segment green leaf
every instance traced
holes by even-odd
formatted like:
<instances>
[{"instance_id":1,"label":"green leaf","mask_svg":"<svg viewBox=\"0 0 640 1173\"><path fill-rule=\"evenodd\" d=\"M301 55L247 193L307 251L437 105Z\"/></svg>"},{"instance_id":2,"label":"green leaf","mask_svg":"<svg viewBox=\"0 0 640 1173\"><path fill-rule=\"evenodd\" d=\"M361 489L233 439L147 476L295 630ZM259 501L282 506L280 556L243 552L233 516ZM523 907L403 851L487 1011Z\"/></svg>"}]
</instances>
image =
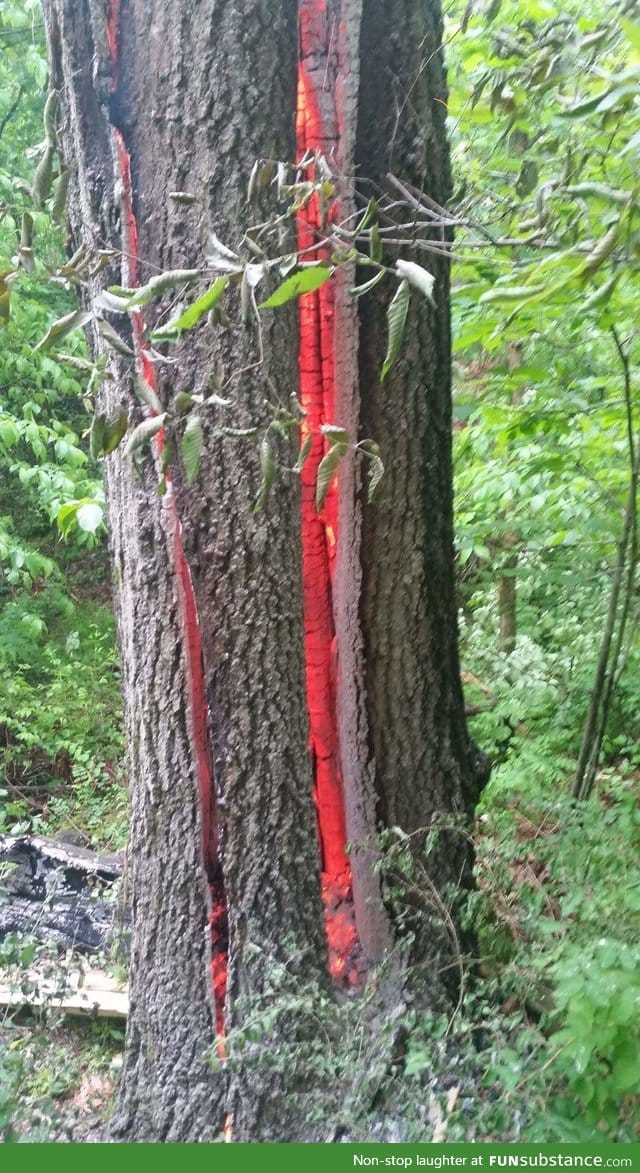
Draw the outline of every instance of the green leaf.
<instances>
[{"instance_id":1,"label":"green leaf","mask_svg":"<svg viewBox=\"0 0 640 1173\"><path fill-rule=\"evenodd\" d=\"M346 429L340 426L331 424L323 424L320 429L322 434L325 438L330 446L340 443L348 444L349 440L349 435Z\"/></svg>"},{"instance_id":2,"label":"green leaf","mask_svg":"<svg viewBox=\"0 0 640 1173\"><path fill-rule=\"evenodd\" d=\"M528 286L495 286L483 294L479 300L479 304L490 303L510 303L516 301L521 301L533 296L544 293L547 287L541 284Z\"/></svg>"},{"instance_id":3,"label":"green leaf","mask_svg":"<svg viewBox=\"0 0 640 1173\"><path fill-rule=\"evenodd\" d=\"M96 413L93 418L90 431L90 437L89 446L92 459L97 460L103 455L106 426L106 417L104 413Z\"/></svg>"},{"instance_id":4,"label":"green leaf","mask_svg":"<svg viewBox=\"0 0 640 1173\"><path fill-rule=\"evenodd\" d=\"M630 44L636 51L640 52L640 24L635 22L628 18L621 17L620 22Z\"/></svg>"},{"instance_id":5,"label":"green leaf","mask_svg":"<svg viewBox=\"0 0 640 1173\"><path fill-rule=\"evenodd\" d=\"M284 281L274 292L270 297L259 305L259 309L278 307L306 293L312 292L324 284L332 275L333 269L325 265L317 265L300 270Z\"/></svg>"},{"instance_id":6,"label":"green leaf","mask_svg":"<svg viewBox=\"0 0 640 1173\"><path fill-rule=\"evenodd\" d=\"M329 486L341 460L346 454L348 450L348 443L339 441L332 445L319 464L317 473L316 490L316 508L318 513L322 508Z\"/></svg>"},{"instance_id":7,"label":"green leaf","mask_svg":"<svg viewBox=\"0 0 640 1173\"><path fill-rule=\"evenodd\" d=\"M149 442L156 434L162 430L166 417L166 413L164 412L159 415L142 421L134 430L128 440L124 452L125 457L131 455Z\"/></svg>"},{"instance_id":8,"label":"green leaf","mask_svg":"<svg viewBox=\"0 0 640 1173\"><path fill-rule=\"evenodd\" d=\"M355 298L359 298L372 290L384 277L386 275L384 270L383 270L375 274L375 276L366 282L349 290L350 295Z\"/></svg>"},{"instance_id":9,"label":"green leaf","mask_svg":"<svg viewBox=\"0 0 640 1173\"><path fill-rule=\"evenodd\" d=\"M188 483L192 483L197 476L199 471L204 441L202 422L197 414L189 415L181 443L181 455Z\"/></svg>"},{"instance_id":10,"label":"green leaf","mask_svg":"<svg viewBox=\"0 0 640 1173\"><path fill-rule=\"evenodd\" d=\"M46 351L54 344L73 331L83 327L92 317L91 313L78 309L57 320L50 326L45 335L35 347L36 351Z\"/></svg>"},{"instance_id":11,"label":"green leaf","mask_svg":"<svg viewBox=\"0 0 640 1173\"><path fill-rule=\"evenodd\" d=\"M130 310L144 307L152 300L177 286L197 280L201 275L199 270L171 270L159 274L142 286L127 300L126 309Z\"/></svg>"},{"instance_id":12,"label":"green leaf","mask_svg":"<svg viewBox=\"0 0 640 1173\"><path fill-rule=\"evenodd\" d=\"M310 453L313 441L313 436L311 432L309 432L302 443L299 452L294 469L295 472L301 472Z\"/></svg>"},{"instance_id":13,"label":"green leaf","mask_svg":"<svg viewBox=\"0 0 640 1173\"><path fill-rule=\"evenodd\" d=\"M76 514L76 519L79 526L83 531L90 533L94 533L102 523L103 519L103 510L97 502L87 502L80 505Z\"/></svg>"},{"instance_id":14,"label":"green leaf","mask_svg":"<svg viewBox=\"0 0 640 1173\"><path fill-rule=\"evenodd\" d=\"M114 415L107 418L105 426L103 441L103 453L105 456L110 454L116 450L127 430L128 424L128 415L126 409L122 407Z\"/></svg>"},{"instance_id":15,"label":"green leaf","mask_svg":"<svg viewBox=\"0 0 640 1173\"><path fill-rule=\"evenodd\" d=\"M160 414L164 411L163 406L154 388L141 374L136 373L134 380L134 387L136 395L139 401L150 408L156 414Z\"/></svg>"},{"instance_id":16,"label":"green leaf","mask_svg":"<svg viewBox=\"0 0 640 1173\"><path fill-rule=\"evenodd\" d=\"M383 382L396 360L401 346L405 327L410 300L410 288L407 280L402 280L390 304L387 312L388 330L388 341L387 350L380 377Z\"/></svg>"},{"instance_id":17,"label":"green leaf","mask_svg":"<svg viewBox=\"0 0 640 1173\"><path fill-rule=\"evenodd\" d=\"M223 277L218 278L210 288L184 311L177 320L170 323L172 329L185 330L192 329L220 300L223 295L228 283L228 277Z\"/></svg>"}]
</instances>

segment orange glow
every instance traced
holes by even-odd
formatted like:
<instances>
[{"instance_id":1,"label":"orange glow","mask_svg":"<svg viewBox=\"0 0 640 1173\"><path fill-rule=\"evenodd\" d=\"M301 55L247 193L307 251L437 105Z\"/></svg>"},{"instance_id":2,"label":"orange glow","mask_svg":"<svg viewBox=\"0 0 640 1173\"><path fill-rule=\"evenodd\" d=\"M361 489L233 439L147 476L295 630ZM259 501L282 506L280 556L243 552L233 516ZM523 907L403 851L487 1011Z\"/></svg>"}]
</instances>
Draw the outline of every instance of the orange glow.
<instances>
[{"instance_id":1,"label":"orange glow","mask_svg":"<svg viewBox=\"0 0 640 1173\"><path fill-rule=\"evenodd\" d=\"M350 865L345 849L346 831L336 712L336 697L338 653L333 614L332 583L338 537L338 479L333 477L320 515L315 508L317 468L327 448L320 426L338 423L335 417L334 340L335 298L332 281L320 288L299 298L299 366L300 400L307 415L300 433L313 435L312 447L301 474L301 510L306 674L311 753L314 765L316 803L322 859L322 891L332 977L342 985L354 985L362 978L358 970L358 943L353 908ZM318 64L329 51L329 22L326 0L302 0L300 7L300 59L296 124L298 158L310 150L330 154L332 129L324 121L320 98L326 103L328 94L317 93ZM327 259L326 247L313 247L323 233L319 202L315 196L298 215L298 249L307 251L304 259ZM329 212L330 218L338 213L335 206ZM322 80L328 78L328 61Z\"/></svg>"}]
</instances>

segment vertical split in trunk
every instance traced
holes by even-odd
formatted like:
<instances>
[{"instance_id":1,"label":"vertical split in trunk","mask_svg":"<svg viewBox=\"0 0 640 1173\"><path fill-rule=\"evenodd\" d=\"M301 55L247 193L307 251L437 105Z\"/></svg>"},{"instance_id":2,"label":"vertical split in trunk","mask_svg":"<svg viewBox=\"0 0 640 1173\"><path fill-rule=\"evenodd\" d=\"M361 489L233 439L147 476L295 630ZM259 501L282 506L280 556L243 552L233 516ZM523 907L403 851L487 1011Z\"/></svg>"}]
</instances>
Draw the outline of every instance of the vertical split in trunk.
<instances>
[{"instance_id":1,"label":"vertical split in trunk","mask_svg":"<svg viewBox=\"0 0 640 1173\"><path fill-rule=\"evenodd\" d=\"M336 348L336 287L333 280L299 299L299 367L300 399L306 414L302 427L302 440L311 433L313 443L301 475L301 511L306 677L309 728L322 863L322 890L332 979L351 986L361 981L361 955L355 921L351 867L346 851L347 832L337 716L338 645L334 613L339 494L337 475L331 480L321 511L316 510L316 474L327 447L321 432L322 425L340 423L336 416L335 354ZM300 56L296 126L298 158L317 150L334 168L340 148L340 123L336 85L339 66L338 48L341 7L339 0L302 0L300 7ZM325 210L316 195L298 215L298 247L306 261L327 259L327 247L312 248L325 234L326 221L339 216L338 198Z\"/></svg>"},{"instance_id":2,"label":"vertical split in trunk","mask_svg":"<svg viewBox=\"0 0 640 1173\"><path fill-rule=\"evenodd\" d=\"M219 1055L224 1056L225 1005L227 981L227 911L219 848L219 833L211 748L208 730L208 712L199 621L191 574L182 542L182 528L177 509L170 466L165 469L166 491L164 499L165 518L171 541L175 582L186 669L187 715L200 797L203 861L210 892L211 957L216 1029ZM113 127L113 155L120 187L121 225L123 240L123 282L130 287L139 286L138 231L133 202L130 156L121 129ZM138 375L151 391L155 391L155 370L144 341L143 314L137 313L131 316ZM107 16L107 42L111 60L111 92L115 93L118 86L118 44L120 0L111 0ZM162 456L165 440L163 429L156 438L157 455ZM151 417L154 413L149 407L148 413Z\"/></svg>"}]
</instances>

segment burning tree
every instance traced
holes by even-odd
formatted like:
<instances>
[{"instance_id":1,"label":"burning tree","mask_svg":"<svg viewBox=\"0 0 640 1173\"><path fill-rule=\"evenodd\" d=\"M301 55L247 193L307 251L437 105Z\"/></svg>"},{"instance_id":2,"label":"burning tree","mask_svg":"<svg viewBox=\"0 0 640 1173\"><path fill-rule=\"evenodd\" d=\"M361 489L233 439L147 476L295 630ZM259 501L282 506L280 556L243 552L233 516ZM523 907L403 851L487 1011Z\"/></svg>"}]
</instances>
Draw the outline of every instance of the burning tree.
<instances>
[{"instance_id":1,"label":"burning tree","mask_svg":"<svg viewBox=\"0 0 640 1173\"><path fill-rule=\"evenodd\" d=\"M457 986L460 955L450 889L469 886L472 860L465 828L485 776L484 762L467 736L458 667L452 545L448 279L450 231L443 209L450 191L440 13L436 0L287 0L281 1L45 0L52 85L61 98L54 145L71 173L69 280L79 285L94 356L97 397L91 443L103 455L123 671L132 811L130 874L134 918L130 1018L115 1134L127 1139L192 1140L214 1135L230 1120L235 1139L301 1139L305 1129L278 1097L287 1076L224 1063L228 1044L280 964L298 982L358 989L385 964L395 999L409 972L425 999L447 998ZM379 833L386 828L421 873L384 891ZM407 228L429 267L393 260ZM365 240L373 273L356 274ZM441 838L425 855L425 839L437 830ZM206 1057L217 1035L219 1064Z\"/></svg>"}]
</instances>

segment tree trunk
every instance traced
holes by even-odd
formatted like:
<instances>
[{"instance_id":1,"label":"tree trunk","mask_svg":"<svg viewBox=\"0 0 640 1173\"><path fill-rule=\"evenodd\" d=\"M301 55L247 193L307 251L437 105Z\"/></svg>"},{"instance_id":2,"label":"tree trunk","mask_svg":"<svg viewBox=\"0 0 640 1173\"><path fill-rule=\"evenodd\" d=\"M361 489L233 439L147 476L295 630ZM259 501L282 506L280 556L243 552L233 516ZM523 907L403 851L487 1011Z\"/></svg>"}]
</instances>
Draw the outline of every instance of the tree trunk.
<instances>
[{"instance_id":1,"label":"tree trunk","mask_svg":"<svg viewBox=\"0 0 640 1173\"><path fill-rule=\"evenodd\" d=\"M421 850L428 828L471 816L486 765L467 736L459 674L453 573L448 262L434 258L436 309L414 295L403 353L387 382L380 384L390 290L353 309L350 272L300 302L300 342L295 309L261 315L259 327L240 295L225 330L201 326L172 353L177 362L154 371L138 315L132 328L139 382L166 405L177 391L217 392L233 404L203 411L204 439L200 477L188 485L166 436L145 462L141 481L118 451L104 462L118 603L132 804L133 972L127 1051L115 1132L128 1140L206 1140L230 1117L235 1140L307 1139L303 1102L313 1077L298 1046L310 1023L279 1016L268 1041L234 1052L248 1012L278 993L282 976L307 989L324 983L328 965L320 896L323 886L333 969L339 878L342 926L352 945L354 915L362 955L369 966L387 958L394 936L381 891L377 831L398 826L413 846L419 877L406 899L413 909L414 961L420 961L436 999L459 959L449 889L469 882L472 860L464 827L446 831L425 868ZM123 248L121 284L136 285L160 269L205 268L212 234L236 250L251 220L269 213L268 192L257 211L244 198L255 159L293 159L298 53L297 3L235 0L109 0L45 0L54 84L65 91L65 156L73 171L72 240ZM355 208L354 174L367 198L391 170L444 204L450 190L438 4L405 0L301 0L298 146L321 150L338 175L337 219ZM348 455L320 516L313 511L314 478L324 441L316 437L300 493L280 472L265 511L253 512L260 476L255 447L219 438L217 427L261 425L299 389L308 421L340 424L380 443L387 471L375 506L364 503L359 462ZM143 416L122 361L113 357L99 408L109 411L124 401L131 415ZM218 1031L218 1054L233 1053L232 1075L213 1075L204 1055ZM277 462L286 469L296 459L287 441L278 440ZM310 218L298 224L302 240L318 227ZM101 273L87 294L119 278ZM156 491L165 462L169 463L165 496ZM172 200L170 192L187 193L196 201Z\"/></svg>"},{"instance_id":2,"label":"tree trunk","mask_svg":"<svg viewBox=\"0 0 640 1173\"><path fill-rule=\"evenodd\" d=\"M435 275L434 308L414 290L401 354L384 383L378 378L386 348L386 312L392 288L360 301L360 339L361 435L378 440L386 471L373 505L363 505L361 620L366 650L368 727L381 822L411 835L450 814L470 817L487 772L486 763L470 741L465 722L458 661L453 552L449 289L449 261L423 252L416 257ZM450 171L445 126L447 92L440 48L441 18L438 4L408 0L370 0L365 4L361 38L361 74L357 166L365 195L390 189L386 177L389 172L425 191L439 206L445 205L450 193ZM467 838L446 833L427 870L440 887L470 881L472 858ZM437 954L449 948L432 932L420 932L418 953L432 973L449 963ZM430 239L451 239L446 230L435 228Z\"/></svg>"},{"instance_id":3,"label":"tree trunk","mask_svg":"<svg viewBox=\"0 0 640 1173\"><path fill-rule=\"evenodd\" d=\"M298 504L294 487L280 479L267 512L252 514L259 481L255 454L243 446L214 442L208 420L202 476L191 490L173 474L181 526L172 496L158 497L159 469L147 462L142 485L118 453L106 461L106 482L117 589L132 802L131 844L134 930L132 1005L117 1130L128 1139L194 1140L215 1134L225 1116L224 1100L208 1069L194 1060L215 1038L209 982L206 883L219 900L219 867L207 789L207 755L212 756L218 807L223 810L224 838L222 848L231 963L228 1029L239 1025L250 1001L268 986L273 963L285 963L301 977L317 977L327 971L304 695ZM293 158L296 54L296 4L246 6L240 3L184 5L122 3L101 30L102 6L91 14L66 0L52 0L48 15L55 81L64 81L79 194L73 218L74 241L120 245L113 227L122 220L125 256L122 284L136 284L130 261L134 251L143 273L205 261L209 229L235 245L247 225L244 192L256 156ZM156 386L160 395L205 388L214 372L234 402L232 423L238 427L264 417L264 400L296 393L296 324L293 310L262 325L263 365L256 370L256 344L248 329L232 328L219 338L204 334L183 354L175 377ZM266 1132L279 1109L275 1074L241 1097L242 1073L234 1081L230 1100L236 1136ZM206 733L198 707L199 648L190 650L187 611L195 604L196 639L201 639L212 746L200 745ZM192 190L201 201L191 216L167 197L170 190ZM180 598L191 586L181 564L181 539L189 556L195 599ZM118 384L101 406L111 409L127 381L118 369ZM89 206L98 177L105 194L97 213ZM292 465L293 453L282 451L280 460Z\"/></svg>"}]
</instances>

